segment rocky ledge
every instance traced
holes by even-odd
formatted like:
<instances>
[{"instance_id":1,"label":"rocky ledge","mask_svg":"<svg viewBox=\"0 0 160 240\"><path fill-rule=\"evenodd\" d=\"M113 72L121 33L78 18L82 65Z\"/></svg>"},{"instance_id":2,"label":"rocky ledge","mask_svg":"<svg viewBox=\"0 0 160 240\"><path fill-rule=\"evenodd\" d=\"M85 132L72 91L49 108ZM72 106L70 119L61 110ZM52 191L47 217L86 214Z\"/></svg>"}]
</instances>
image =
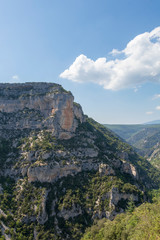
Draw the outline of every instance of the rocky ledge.
<instances>
[{"instance_id":1,"label":"rocky ledge","mask_svg":"<svg viewBox=\"0 0 160 240\"><path fill-rule=\"evenodd\" d=\"M34 82L36 83L12 84L0 84L0 130L5 129L21 129L25 128L34 129L52 129L52 133L56 136L62 139L68 139L73 136L79 122L81 123L85 121L85 118L81 106L78 104L74 103L74 98L71 92L64 90L60 85L52 83L42 83Z\"/></svg>"}]
</instances>

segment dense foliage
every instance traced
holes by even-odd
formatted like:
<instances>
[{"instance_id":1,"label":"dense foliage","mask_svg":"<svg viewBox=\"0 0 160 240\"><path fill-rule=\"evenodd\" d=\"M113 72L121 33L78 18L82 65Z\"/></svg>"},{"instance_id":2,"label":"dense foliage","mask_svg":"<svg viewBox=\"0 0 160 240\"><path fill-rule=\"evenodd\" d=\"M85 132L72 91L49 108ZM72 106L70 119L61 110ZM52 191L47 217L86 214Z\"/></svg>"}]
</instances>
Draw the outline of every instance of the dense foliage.
<instances>
[{"instance_id":1,"label":"dense foliage","mask_svg":"<svg viewBox=\"0 0 160 240\"><path fill-rule=\"evenodd\" d=\"M51 131L38 129L35 131L25 131L16 135L18 140L15 146L15 138L7 140L1 139L0 150L2 153L2 160L4 172L10 166L18 173L23 169L31 167L50 166L53 168L56 164L62 169L69 165L73 164L77 167L83 166L84 163L89 163L97 168L86 169L77 173L73 173L64 177L59 178L54 182L29 182L26 174L17 176L3 177L0 178L0 219L1 228L0 237L2 240L5 236L9 236L13 240L31 240L36 238L39 240L57 240L66 239L79 240L85 231L85 229L93 224L94 219L99 219L114 212L116 214L122 212L130 205L130 213L134 205L142 204L146 197L146 189L149 187L159 187L159 172L150 165L151 164L137 155L128 144L122 141L109 130L91 119L87 119L87 121L79 125L76 131L75 136L67 140L58 139L53 136ZM121 166L126 162L137 168L139 179L135 178L130 174L124 171ZM101 164L105 166L109 166L112 170L111 174L98 172ZM115 190L115 197L119 197L115 204L111 203L111 195L113 196ZM135 201L131 205L128 201L129 196L135 196ZM87 150L98 154L91 157L87 154ZM120 156L126 152L127 160Z\"/></svg>"},{"instance_id":2,"label":"dense foliage","mask_svg":"<svg viewBox=\"0 0 160 240\"><path fill-rule=\"evenodd\" d=\"M128 211L119 215L117 215L115 219L112 221L104 219L101 220L97 222L90 228L88 228L82 239L83 240L155 240L160 239L160 197L159 192L155 198L153 203L145 203L138 207L134 209L133 209L131 204L128 205Z\"/></svg>"}]
</instances>

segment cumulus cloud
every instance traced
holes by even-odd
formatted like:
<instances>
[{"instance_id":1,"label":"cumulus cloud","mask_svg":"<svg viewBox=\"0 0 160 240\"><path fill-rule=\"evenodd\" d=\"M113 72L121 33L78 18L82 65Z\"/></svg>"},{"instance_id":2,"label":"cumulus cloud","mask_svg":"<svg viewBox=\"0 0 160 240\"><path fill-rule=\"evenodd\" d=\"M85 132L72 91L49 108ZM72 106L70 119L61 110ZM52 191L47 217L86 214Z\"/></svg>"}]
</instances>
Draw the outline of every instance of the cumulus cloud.
<instances>
[{"instance_id":1,"label":"cumulus cloud","mask_svg":"<svg viewBox=\"0 0 160 240\"><path fill-rule=\"evenodd\" d=\"M118 90L125 88L134 88L146 82L160 82L160 27L156 27L153 31L144 33L137 36L127 44L126 48L121 51L114 49L111 52L113 56L118 56L112 60L108 60L105 58L99 58L95 61L82 54L76 58L70 67L60 74L60 77L66 79L76 82L80 82L82 83L86 82L90 82L102 85L105 89ZM122 59L121 54L124 54Z\"/></svg>"},{"instance_id":2,"label":"cumulus cloud","mask_svg":"<svg viewBox=\"0 0 160 240\"><path fill-rule=\"evenodd\" d=\"M114 56L114 55L118 55L122 53L122 52L117 49L113 49L110 53L111 54Z\"/></svg>"},{"instance_id":3,"label":"cumulus cloud","mask_svg":"<svg viewBox=\"0 0 160 240\"><path fill-rule=\"evenodd\" d=\"M156 110L160 110L160 106L158 106L157 105Z\"/></svg>"}]
</instances>

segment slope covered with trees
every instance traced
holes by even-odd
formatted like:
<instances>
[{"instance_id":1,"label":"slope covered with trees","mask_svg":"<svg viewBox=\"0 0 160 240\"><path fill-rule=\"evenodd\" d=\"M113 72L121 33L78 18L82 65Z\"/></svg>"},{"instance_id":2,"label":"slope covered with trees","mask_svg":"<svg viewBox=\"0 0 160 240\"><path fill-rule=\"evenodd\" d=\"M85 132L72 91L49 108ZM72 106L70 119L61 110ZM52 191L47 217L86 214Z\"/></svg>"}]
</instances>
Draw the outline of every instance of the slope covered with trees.
<instances>
[{"instance_id":1,"label":"slope covered with trees","mask_svg":"<svg viewBox=\"0 0 160 240\"><path fill-rule=\"evenodd\" d=\"M81 240L155 240L160 239L160 193L155 191L154 194L153 203L143 203L140 207L135 208L134 204L131 199L126 212L116 216L114 220L112 221L104 219L97 221L90 229L89 227Z\"/></svg>"},{"instance_id":2,"label":"slope covered with trees","mask_svg":"<svg viewBox=\"0 0 160 240\"><path fill-rule=\"evenodd\" d=\"M159 169L160 169L160 125L158 124L150 124L146 125L104 125L110 129L122 138L131 145L133 146L135 151L142 156L149 160L152 165Z\"/></svg>"},{"instance_id":3,"label":"slope covered with trees","mask_svg":"<svg viewBox=\"0 0 160 240\"><path fill-rule=\"evenodd\" d=\"M104 218L113 220L117 214L125 212L131 197L136 207L149 199L148 190L154 188L158 188L160 184L160 172L147 161L134 152L128 144L121 140L112 132L93 120L84 115L81 106L78 104L74 103L72 94L64 90L60 85L44 83L30 83L26 84L2 84L0 88L0 119L1 123L0 128L0 227L0 238L4 239L25 240L68 240L79 240L83 235L86 228L92 225L95 220Z\"/></svg>"}]
</instances>

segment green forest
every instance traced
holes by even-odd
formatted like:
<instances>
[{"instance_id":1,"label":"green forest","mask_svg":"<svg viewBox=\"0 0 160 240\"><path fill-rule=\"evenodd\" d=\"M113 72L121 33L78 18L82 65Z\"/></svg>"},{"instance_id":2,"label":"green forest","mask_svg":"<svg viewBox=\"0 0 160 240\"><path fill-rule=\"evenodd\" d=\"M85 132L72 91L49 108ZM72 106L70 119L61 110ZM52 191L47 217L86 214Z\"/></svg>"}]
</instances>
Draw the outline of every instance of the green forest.
<instances>
[{"instance_id":1,"label":"green forest","mask_svg":"<svg viewBox=\"0 0 160 240\"><path fill-rule=\"evenodd\" d=\"M131 198L126 211L127 212L117 215L113 221L103 219L96 221L92 227L87 229L86 232L81 240L156 240L160 239L160 190L155 190L150 193L152 198L152 203L147 203L149 202L144 203L138 207L134 207L134 203Z\"/></svg>"}]
</instances>

